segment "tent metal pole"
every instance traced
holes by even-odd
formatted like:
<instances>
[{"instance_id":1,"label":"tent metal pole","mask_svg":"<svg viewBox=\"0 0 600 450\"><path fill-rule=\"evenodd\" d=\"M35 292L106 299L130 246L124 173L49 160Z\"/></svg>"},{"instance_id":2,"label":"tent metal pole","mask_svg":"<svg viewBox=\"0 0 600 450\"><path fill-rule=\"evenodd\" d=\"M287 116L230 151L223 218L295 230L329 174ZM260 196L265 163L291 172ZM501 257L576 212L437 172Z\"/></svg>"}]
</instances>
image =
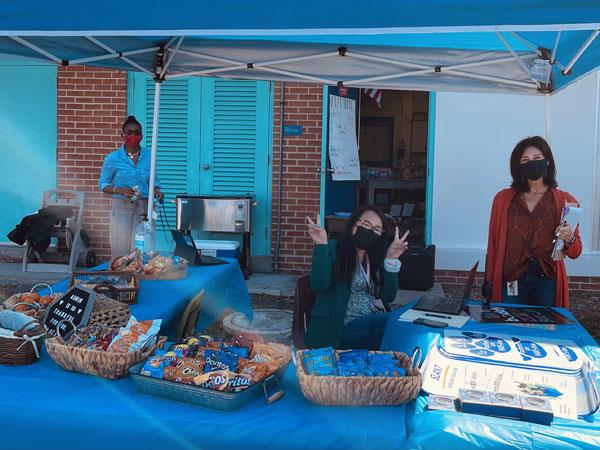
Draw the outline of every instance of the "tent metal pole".
<instances>
[{"instance_id":1,"label":"tent metal pole","mask_svg":"<svg viewBox=\"0 0 600 450\"><path fill-rule=\"evenodd\" d=\"M537 89L537 85L533 83L522 82L503 78L470 73L466 72L459 71L451 69L444 69L444 72L452 74L452 75L461 76L468 78L478 79L486 81L490 81L513 85L527 88L532 89Z\"/></svg>"},{"instance_id":2,"label":"tent metal pole","mask_svg":"<svg viewBox=\"0 0 600 450\"><path fill-rule=\"evenodd\" d=\"M110 53L118 53L113 49L107 45L106 45L97 39L91 36L85 36L85 38L97 45L105 50ZM154 74L150 71L126 57L122 57L121 59L126 62L130 65L139 70L147 74L148 75L153 76Z\"/></svg>"},{"instance_id":3,"label":"tent metal pole","mask_svg":"<svg viewBox=\"0 0 600 450\"><path fill-rule=\"evenodd\" d=\"M562 31L559 30L557 34L557 35L554 46L552 52L550 61L553 65L556 58L556 55L559 43L561 36Z\"/></svg>"},{"instance_id":4,"label":"tent metal pole","mask_svg":"<svg viewBox=\"0 0 600 450\"><path fill-rule=\"evenodd\" d=\"M187 72L169 75L165 75L165 78L172 79L183 77L194 76L206 76L226 72L231 72L229 71L248 69L247 63L242 65L225 67L214 69L209 69L197 71Z\"/></svg>"},{"instance_id":5,"label":"tent metal pole","mask_svg":"<svg viewBox=\"0 0 600 450\"><path fill-rule=\"evenodd\" d=\"M188 50L176 49L178 50L172 49L168 49L168 52L180 53L184 55L190 56L202 59L206 59L208 60L236 65L246 64L241 61L237 61L219 57L214 56L196 52L193 52Z\"/></svg>"},{"instance_id":6,"label":"tent metal pole","mask_svg":"<svg viewBox=\"0 0 600 450\"><path fill-rule=\"evenodd\" d=\"M418 69L430 68L430 66L425 65L421 64L402 61L372 56L359 53L347 52L346 57L364 60L376 62L379 62L406 67Z\"/></svg>"},{"instance_id":7,"label":"tent metal pole","mask_svg":"<svg viewBox=\"0 0 600 450\"><path fill-rule=\"evenodd\" d=\"M567 74L585 51L591 44L600 33L600 30L594 30L588 37L580 49L576 53L571 60L567 65L563 71L564 74Z\"/></svg>"},{"instance_id":8,"label":"tent metal pole","mask_svg":"<svg viewBox=\"0 0 600 450\"><path fill-rule=\"evenodd\" d=\"M18 36L7 36L11 39L21 44L42 55L58 64L62 64L63 60L33 44L26 40Z\"/></svg>"},{"instance_id":9,"label":"tent metal pole","mask_svg":"<svg viewBox=\"0 0 600 450\"><path fill-rule=\"evenodd\" d=\"M279 142L279 150L278 173L278 189L277 212L277 220L276 241L275 252L274 271L277 275L279 272L279 265L280 243L281 234L282 202L282 193L283 155L283 142L284 120L284 111L285 103L284 105L285 93L285 82L281 82L280 108L279 121L280 119Z\"/></svg>"},{"instance_id":10,"label":"tent metal pole","mask_svg":"<svg viewBox=\"0 0 600 450\"><path fill-rule=\"evenodd\" d=\"M349 80L345 83L349 85L350 83L357 84L366 84L377 81L381 81L391 79L401 78L419 75L431 73L435 73L435 67L430 67L425 69L400 73L393 74L367 78L355 80Z\"/></svg>"},{"instance_id":11,"label":"tent metal pole","mask_svg":"<svg viewBox=\"0 0 600 450\"><path fill-rule=\"evenodd\" d=\"M160 47L153 47L149 48L122 52L116 52L99 56L70 60L69 63L71 65L76 65L91 62L109 59L122 57L123 56L128 56L145 53L157 51Z\"/></svg>"},{"instance_id":12,"label":"tent metal pole","mask_svg":"<svg viewBox=\"0 0 600 450\"><path fill-rule=\"evenodd\" d=\"M155 82L154 102L153 113L152 137L151 154L151 160L149 184L148 201L147 213L150 223L152 224L154 219L152 214L153 212L154 190L155 181L157 145L158 137L159 112L160 106L160 102L161 82L157 80Z\"/></svg>"},{"instance_id":13,"label":"tent metal pole","mask_svg":"<svg viewBox=\"0 0 600 450\"><path fill-rule=\"evenodd\" d=\"M541 52L538 47L533 43L521 36L517 33L513 31L509 31L510 36L511 35L525 45L538 54L538 56L541 56Z\"/></svg>"},{"instance_id":14,"label":"tent metal pole","mask_svg":"<svg viewBox=\"0 0 600 450\"><path fill-rule=\"evenodd\" d=\"M337 81L301 74L272 68L264 67L258 67L254 66L255 70L259 70L274 73L307 80L330 85L336 85Z\"/></svg>"},{"instance_id":15,"label":"tent metal pole","mask_svg":"<svg viewBox=\"0 0 600 450\"><path fill-rule=\"evenodd\" d=\"M512 48L509 44L499 32L495 32L496 35L513 57L516 60L527 76L529 76L529 69L522 59L520 57Z\"/></svg>"},{"instance_id":16,"label":"tent metal pole","mask_svg":"<svg viewBox=\"0 0 600 450\"><path fill-rule=\"evenodd\" d=\"M165 65L161 72L160 77L164 77L169 66L174 58L177 51L182 43L184 39L183 35L178 41L174 50L169 56Z\"/></svg>"},{"instance_id":17,"label":"tent metal pole","mask_svg":"<svg viewBox=\"0 0 600 450\"><path fill-rule=\"evenodd\" d=\"M334 51L336 52L332 52L296 57L269 61L265 61L258 63L254 63L254 66L263 65L267 66L287 63L304 61L323 58L326 57L332 57L339 56L339 51Z\"/></svg>"}]
</instances>

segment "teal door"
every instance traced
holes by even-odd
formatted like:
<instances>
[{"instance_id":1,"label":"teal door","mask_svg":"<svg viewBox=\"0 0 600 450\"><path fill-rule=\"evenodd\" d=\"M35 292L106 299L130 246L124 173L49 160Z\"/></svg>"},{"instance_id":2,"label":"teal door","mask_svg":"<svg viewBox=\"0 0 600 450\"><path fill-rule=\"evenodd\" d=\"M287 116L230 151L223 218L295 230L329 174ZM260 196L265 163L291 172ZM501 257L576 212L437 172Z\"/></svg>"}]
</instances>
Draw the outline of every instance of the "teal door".
<instances>
[{"instance_id":1,"label":"teal door","mask_svg":"<svg viewBox=\"0 0 600 450\"><path fill-rule=\"evenodd\" d=\"M175 222L175 206L169 201L179 194L202 195L251 195L255 197L257 204L253 211L252 240L251 254L257 256L270 255L271 181L272 124L272 94L271 83L259 81L235 81L205 78L188 78L164 82L161 88L157 161L157 173L167 198L165 204L169 226L173 229ZM129 81L129 109L144 126L145 137L144 142L147 147L151 146L154 91L154 82L144 75L132 74ZM167 232L168 224L159 222L157 226L159 239L162 248L168 248L170 237ZM202 238L233 239L235 235L219 235L213 234Z\"/></svg>"},{"instance_id":2,"label":"teal door","mask_svg":"<svg viewBox=\"0 0 600 450\"><path fill-rule=\"evenodd\" d=\"M0 63L0 152L2 159L0 169L2 208L0 218L0 242L8 242L6 235L26 215L36 212L41 206L43 191L56 189L57 171L57 70L56 66L7 61Z\"/></svg>"}]
</instances>

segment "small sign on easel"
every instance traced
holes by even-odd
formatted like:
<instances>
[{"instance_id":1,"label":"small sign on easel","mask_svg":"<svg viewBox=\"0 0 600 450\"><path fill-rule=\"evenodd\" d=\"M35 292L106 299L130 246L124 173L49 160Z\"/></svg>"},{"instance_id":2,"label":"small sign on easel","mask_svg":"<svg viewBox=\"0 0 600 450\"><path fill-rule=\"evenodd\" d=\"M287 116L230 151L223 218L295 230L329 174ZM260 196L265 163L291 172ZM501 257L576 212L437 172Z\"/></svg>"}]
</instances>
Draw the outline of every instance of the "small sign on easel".
<instances>
[{"instance_id":1,"label":"small sign on easel","mask_svg":"<svg viewBox=\"0 0 600 450\"><path fill-rule=\"evenodd\" d=\"M51 305L47 310L44 321L44 325L49 335L57 336L57 329L62 337L68 336L73 330L73 326L76 328L82 325L86 325L89 319L96 298L96 294L93 290L85 288L79 285L75 285L62 297Z\"/></svg>"}]
</instances>

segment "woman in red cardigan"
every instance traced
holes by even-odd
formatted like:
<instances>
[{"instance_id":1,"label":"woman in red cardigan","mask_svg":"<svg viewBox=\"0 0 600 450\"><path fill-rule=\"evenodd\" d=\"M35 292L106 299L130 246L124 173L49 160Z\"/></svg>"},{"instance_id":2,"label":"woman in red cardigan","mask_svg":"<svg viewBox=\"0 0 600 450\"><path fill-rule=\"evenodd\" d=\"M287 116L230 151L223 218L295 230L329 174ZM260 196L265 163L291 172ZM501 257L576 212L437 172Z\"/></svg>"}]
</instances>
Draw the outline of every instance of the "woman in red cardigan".
<instances>
[{"instance_id":1,"label":"woman in red cardigan","mask_svg":"<svg viewBox=\"0 0 600 450\"><path fill-rule=\"evenodd\" d=\"M574 230L567 226L560 227L560 217L565 203L577 203L576 199L568 192L557 189L555 162L549 145L542 137L534 136L525 139L518 143L511 154L510 165L512 180L511 187L498 192L493 201L489 229L485 280L491 288L491 300L510 303L568 307L568 280L563 260L556 261L552 258L553 242L556 236L565 242L563 253L573 260L580 255L582 250L578 227Z\"/></svg>"}]
</instances>

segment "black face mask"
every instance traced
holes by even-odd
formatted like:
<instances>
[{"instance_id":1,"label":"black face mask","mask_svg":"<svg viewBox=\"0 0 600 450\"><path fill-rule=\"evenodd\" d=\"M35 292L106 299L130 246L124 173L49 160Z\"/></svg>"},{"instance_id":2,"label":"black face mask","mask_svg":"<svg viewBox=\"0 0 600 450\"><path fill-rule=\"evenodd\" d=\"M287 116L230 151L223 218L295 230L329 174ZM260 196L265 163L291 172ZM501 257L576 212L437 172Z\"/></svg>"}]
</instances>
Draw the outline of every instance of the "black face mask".
<instances>
[{"instance_id":1,"label":"black face mask","mask_svg":"<svg viewBox=\"0 0 600 450\"><path fill-rule=\"evenodd\" d=\"M353 237L354 242L357 248L363 250L369 251L374 249L380 244L381 237L372 230L367 229L361 226L357 226L356 232Z\"/></svg>"},{"instance_id":2,"label":"black face mask","mask_svg":"<svg viewBox=\"0 0 600 450\"><path fill-rule=\"evenodd\" d=\"M533 160L526 163L520 165L520 171L523 176L532 181L537 180L546 175L547 167L547 159L541 159L539 160Z\"/></svg>"}]
</instances>

